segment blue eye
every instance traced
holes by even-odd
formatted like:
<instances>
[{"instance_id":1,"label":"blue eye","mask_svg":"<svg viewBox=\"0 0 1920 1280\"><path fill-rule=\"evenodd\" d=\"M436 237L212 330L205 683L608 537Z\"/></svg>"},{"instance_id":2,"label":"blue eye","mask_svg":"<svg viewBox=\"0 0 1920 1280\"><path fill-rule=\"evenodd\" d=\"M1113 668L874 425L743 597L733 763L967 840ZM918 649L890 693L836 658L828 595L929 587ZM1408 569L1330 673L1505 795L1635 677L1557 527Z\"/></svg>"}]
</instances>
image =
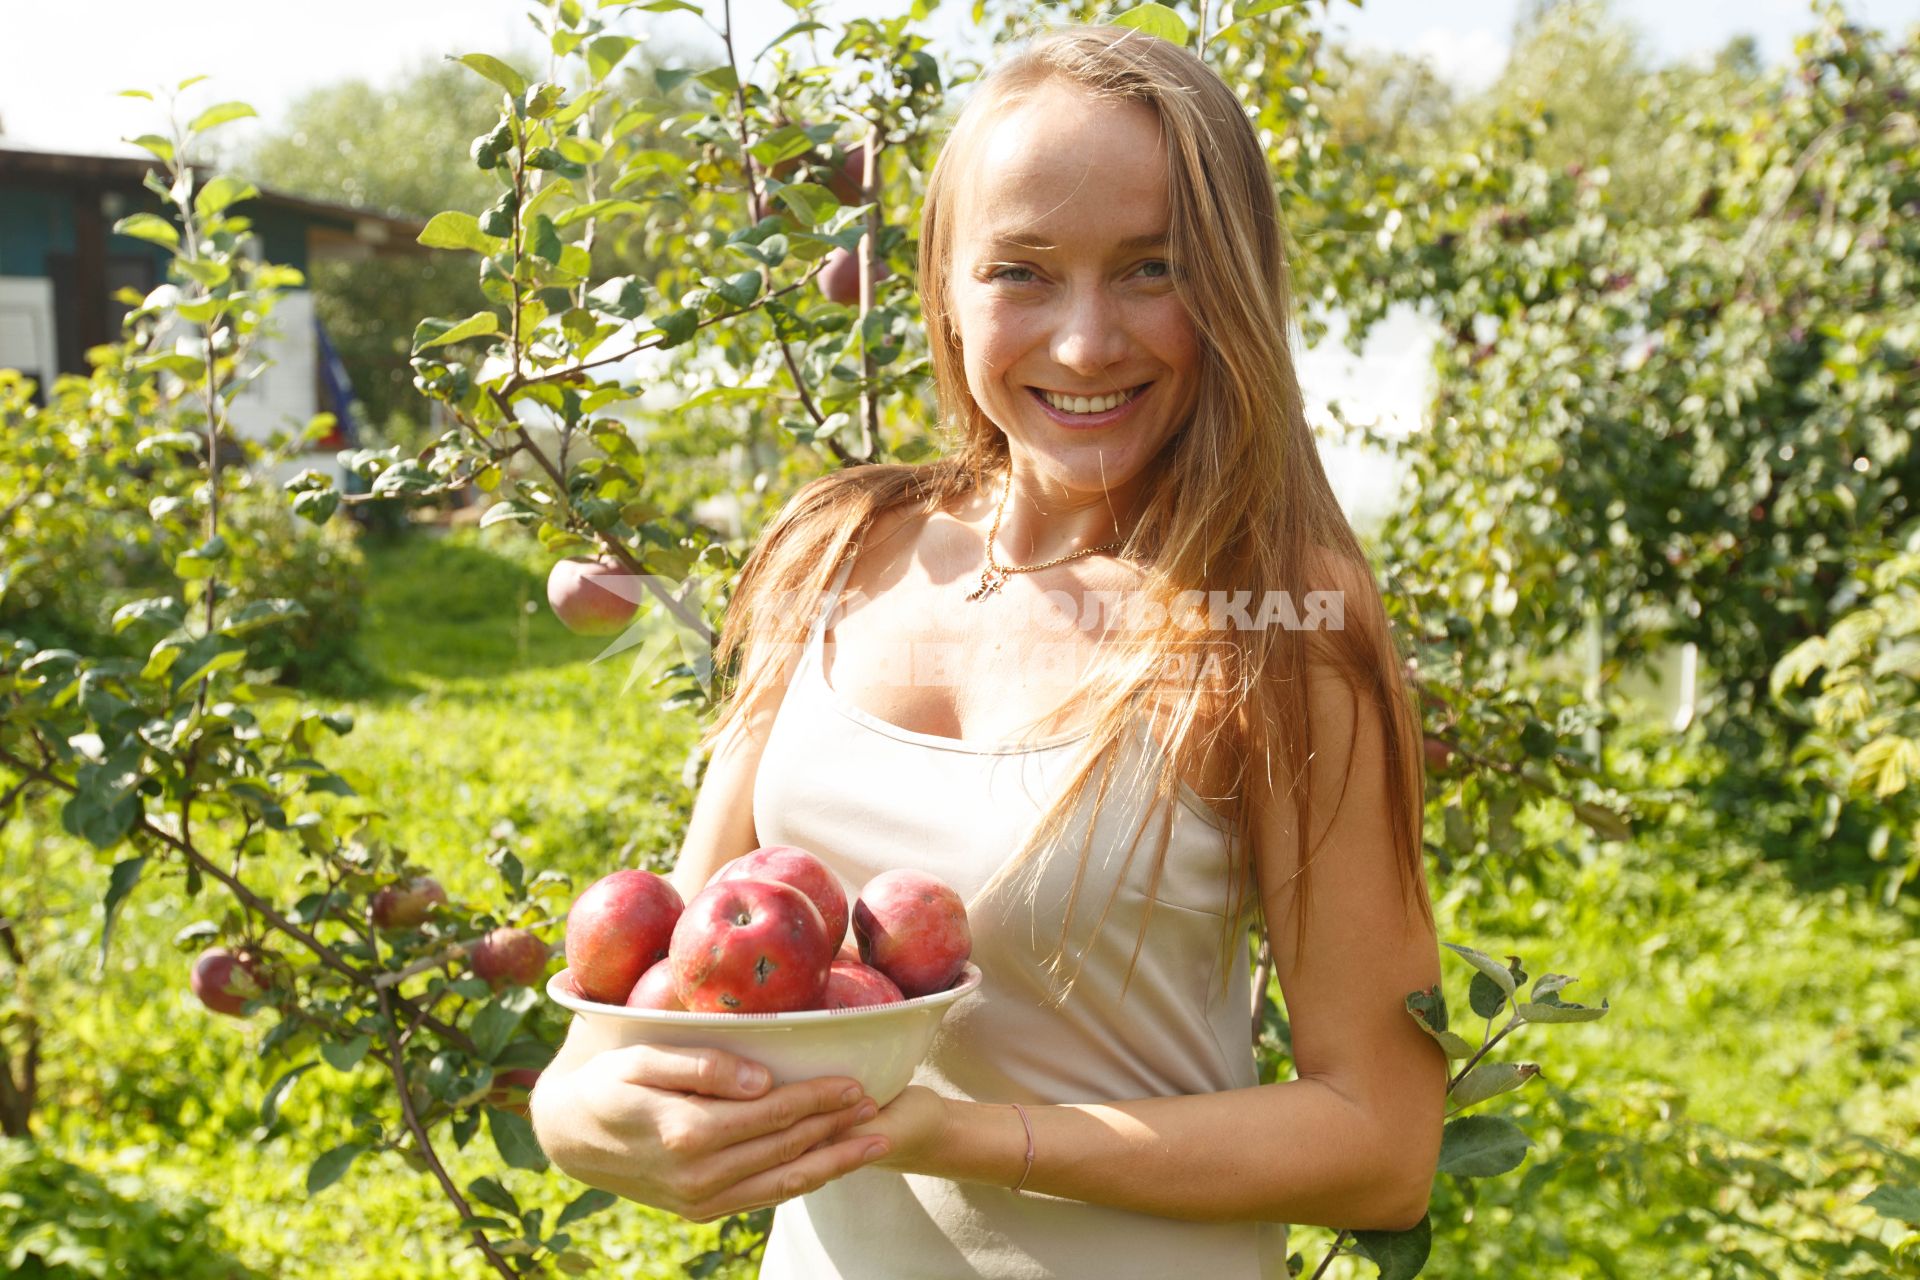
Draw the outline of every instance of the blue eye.
<instances>
[{"instance_id":1,"label":"blue eye","mask_svg":"<svg viewBox=\"0 0 1920 1280\"><path fill-rule=\"evenodd\" d=\"M1031 269L1016 265L1008 265L997 268L990 274L989 278L995 280L1003 279L1009 272L1026 272L1031 274ZM1014 283L1024 283L1027 281L1014 281Z\"/></svg>"},{"instance_id":2,"label":"blue eye","mask_svg":"<svg viewBox=\"0 0 1920 1280\"><path fill-rule=\"evenodd\" d=\"M1172 264L1164 260L1150 260L1143 264L1143 268L1156 265L1164 269L1163 274L1153 277L1157 279L1170 279L1173 274Z\"/></svg>"}]
</instances>

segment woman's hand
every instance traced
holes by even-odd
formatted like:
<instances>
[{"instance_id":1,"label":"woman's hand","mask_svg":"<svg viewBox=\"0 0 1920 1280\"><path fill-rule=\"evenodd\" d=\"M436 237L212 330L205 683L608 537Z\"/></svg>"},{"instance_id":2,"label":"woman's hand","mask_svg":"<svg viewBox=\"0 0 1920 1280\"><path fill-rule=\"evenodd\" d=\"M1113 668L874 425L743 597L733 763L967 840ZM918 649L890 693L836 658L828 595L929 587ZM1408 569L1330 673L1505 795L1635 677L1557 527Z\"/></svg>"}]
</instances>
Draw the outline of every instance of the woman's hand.
<instances>
[{"instance_id":1,"label":"woman's hand","mask_svg":"<svg viewBox=\"0 0 1920 1280\"><path fill-rule=\"evenodd\" d=\"M848 1139L884 1137L891 1147L888 1155L873 1162L876 1166L904 1172L918 1171L926 1167L926 1158L939 1150L950 1119L950 1104L943 1096L926 1087L909 1085L873 1118L847 1131Z\"/></svg>"},{"instance_id":2,"label":"woman's hand","mask_svg":"<svg viewBox=\"0 0 1920 1280\"><path fill-rule=\"evenodd\" d=\"M545 1070L534 1089L530 1109L536 1132L552 1163L577 1180L702 1224L807 1193L886 1154L887 1144L869 1135L848 1137L847 1130L873 1115L873 1102L850 1077L821 1077L768 1090L765 1070L747 1060L719 1051L640 1045L605 1051L568 1066L565 1053ZM742 1084L742 1067L759 1071L758 1083Z\"/></svg>"}]
</instances>

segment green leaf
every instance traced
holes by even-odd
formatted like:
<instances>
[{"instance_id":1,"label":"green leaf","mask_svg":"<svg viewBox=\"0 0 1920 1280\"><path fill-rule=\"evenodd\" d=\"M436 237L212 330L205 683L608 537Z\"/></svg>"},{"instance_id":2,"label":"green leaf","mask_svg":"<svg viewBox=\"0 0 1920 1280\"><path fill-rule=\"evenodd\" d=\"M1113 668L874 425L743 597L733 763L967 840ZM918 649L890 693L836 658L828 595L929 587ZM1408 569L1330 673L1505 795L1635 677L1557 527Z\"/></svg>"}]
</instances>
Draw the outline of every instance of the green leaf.
<instances>
[{"instance_id":1,"label":"green leaf","mask_svg":"<svg viewBox=\"0 0 1920 1280\"><path fill-rule=\"evenodd\" d=\"M226 262L210 258L195 259L180 257L175 259L172 265L181 274L210 289L215 289L224 284L232 277L232 267Z\"/></svg>"},{"instance_id":2,"label":"green leaf","mask_svg":"<svg viewBox=\"0 0 1920 1280\"><path fill-rule=\"evenodd\" d=\"M509 522L527 523L541 519L538 512L514 500L505 500L491 505L480 519L478 527L484 529L497 524Z\"/></svg>"},{"instance_id":3,"label":"green leaf","mask_svg":"<svg viewBox=\"0 0 1920 1280\"><path fill-rule=\"evenodd\" d=\"M826 24L817 21L803 20L792 25L770 40L755 57L755 62L786 40L795 35L811 31L820 31L831 30Z\"/></svg>"},{"instance_id":4,"label":"green leaf","mask_svg":"<svg viewBox=\"0 0 1920 1280\"><path fill-rule=\"evenodd\" d=\"M99 966L104 970L115 920L120 906L138 883L147 861L146 854L119 861L110 872L109 883L104 899Z\"/></svg>"},{"instance_id":5,"label":"green leaf","mask_svg":"<svg viewBox=\"0 0 1920 1280\"><path fill-rule=\"evenodd\" d=\"M805 226L812 227L826 223L841 207L839 200L828 188L813 183L795 183L782 186L774 193L776 198L791 211L795 218Z\"/></svg>"},{"instance_id":6,"label":"green leaf","mask_svg":"<svg viewBox=\"0 0 1920 1280\"><path fill-rule=\"evenodd\" d=\"M421 320L416 328L413 339L414 351L449 345L475 337L496 335L500 333L499 315L492 311L483 311L456 322L432 317Z\"/></svg>"},{"instance_id":7,"label":"green leaf","mask_svg":"<svg viewBox=\"0 0 1920 1280\"><path fill-rule=\"evenodd\" d=\"M1380 1268L1380 1280L1411 1280L1423 1270L1431 1252L1431 1221L1424 1215L1416 1227L1405 1231L1357 1231L1353 1233L1355 1247L1360 1254Z\"/></svg>"},{"instance_id":8,"label":"green leaf","mask_svg":"<svg viewBox=\"0 0 1920 1280\"><path fill-rule=\"evenodd\" d=\"M235 120L256 117L257 113L252 106L244 102L231 101L218 104L205 110L193 119L189 125L190 134L197 134Z\"/></svg>"},{"instance_id":9,"label":"green leaf","mask_svg":"<svg viewBox=\"0 0 1920 1280\"><path fill-rule=\"evenodd\" d=\"M1512 973L1508 967L1485 953L1469 947L1451 943L1443 943L1446 947L1467 960L1478 970L1494 982L1506 996L1511 997L1515 992L1516 986Z\"/></svg>"},{"instance_id":10,"label":"green leaf","mask_svg":"<svg viewBox=\"0 0 1920 1280\"><path fill-rule=\"evenodd\" d=\"M1617 813L1600 805L1582 801L1572 803L1573 815L1604 841L1625 841L1631 839L1633 830L1629 821Z\"/></svg>"},{"instance_id":11,"label":"green leaf","mask_svg":"<svg viewBox=\"0 0 1920 1280\"><path fill-rule=\"evenodd\" d=\"M739 308L749 307L759 296L764 281L760 271L746 271L735 274L724 281L714 290L722 299Z\"/></svg>"},{"instance_id":12,"label":"green leaf","mask_svg":"<svg viewBox=\"0 0 1920 1280\"><path fill-rule=\"evenodd\" d=\"M1594 1021L1604 1016L1611 1008L1604 998L1600 1006L1596 1007L1555 1000L1538 1002L1519 1002L1516 1007L1519 1014L1529 1023L1552 1024Z\"/></svg>"},{"instance_id":13,"label":"green leaf","mask_svg":"<svg viewBox=\"0 0 1920 1280\"><path fill-rule=\"evenodd\" d=\"M325 523L336 511L341 501L341 495L333 489L303 491L294 495L292 501L292 509L296 515L317 525Z\"/></svg>"},{"instance_id":14,"label":"green leaf","mask_svg":"<svg viewBox=\"0 0 1920 1280\"><path fill-rule=\"evenodd\" d=\"M686 308L653 320L652 325L661 332L663 337L659 345L662 350L683 344L691 339L698 330L699 320L697 309Z\"/></svg>"},{"instance_id":15,"label":"green leaf","mask_svg":"<svg viewBox=\"0 0 1920 1280\"><path fill-rule=\"evenodd\" d=\"M1187 43L1189 36L1187 25L1174 10L1157 3L1148 3L1137 6L1110 19L1112 24L1133 28L1182 46Z\"/></svg>"},{"instance_id":16,"label":"green leaf","mask_svg":"<svg viewBox=\"0 0 1920 1280\"><path fill-rule=\"evenodd\" d=\"M179 600L168 595L134 601L120 607L112 616L113 633L118 634L135 625L153 624L169 628L180 627L184 620L184 610Z\"/></svg>"},{"instance_id":17,"label":"green leaf","mask_svg":"<svg viewBox=\"0 0 1920 1280\"><path fill-rule=\"evenodd\" d=\"M542 1172L548 1167L548 1162L535 1137L528 1119L514 1113L487 1106L485 1113L490 1134L501 1157L510 1167Z\"/></svg>"},{"instance_id":18,"label":"green leaf","mask_svg":"<svg viewBox=\"0 0 1920 1280\"><path fill-rule=\"evenodd\" d=\"M354 1160L368 1149L368 1144L361 1142L350 1142L331 1149L317 1158L309 1169L306 1181L306 1189L309 1195L317 1194L335 1183L348 1171Z\"/></svg>"},{"instance_id":19,"label":"green leaf","mask_svg":"<svg viewBox=\"0 0 1920 1280\"><path fill-rule=\"evenodd\" d=\"M181 241L180 232L172 223L154 213L140 212L120 219L113 225L115 233L171 248L177 248Z\"/></svg>"},{"instance_id":20,"label":"green leaf","mask_svg":"<svg viewBox=\"0 0 1920 1280\"><path fill-rule=\"evenodd\" d=\"M252 633L275 623L306 617L308 613L307 607L298 600L278 598L251 602L229 616L219 629L221 633L230 636L238 636Z\"/></svg>"},{"instance_id":21,"label":"green leaf","mask_svg":"<svg viewBox=\"0 0 1920 1280\"><path fill-rule=\"evenodd\" d=\"M182 550L176 558L175 571L182 579L193 580L209 578L217 571L219 562L224 558L227 548L223 538L217 535L198 546Z\"/></svg>"},{"instance_id":22,"label":"green leaf","mask_svg":"<svg viewBox=\"0 0 1920 1280\"><path fill-rule=\"evenodd\" d=\"M337 1071L346 1072L351 1070L363 1060L371 1045L371 1037L365 1033L345 1042L328 1042L321 1045L320 1052L325 1061Z\"/></svg>"},{"instance_id":23,"label":"green leaf","mask_svg":"<svg viewBox=\"0 0 1920 1280\"><path fill-rule=\"evenodd\" d=\"M476 218L471 214L460 211L445 211L434 215L417 238L417 243L430 248L465 250L489 255L499 252L505 242L481 231Z\"/></svg>"},{"instance_id":24,"label":"green leaf","mask_svg":"<svg viewBox=\"0 0 1920 1280\"><path fill-rule=\"evenodd\" d=\"M516 97L525 93L528 83L524 76L505 62L485 53L471 53L452 59L463 64Z\"/></svg>"},{"instance_id":25,"label":"green leaf","mask_svg":"<svg viewBox=\"0 0 1920 1280\"><path fill-rule=\"evenodd\" d=\"M1474 1049L1463 1037L1447 1029L1447 1012L1443 995L1439 987L1425 991L1416 991L1407 997L1406 1008L1425 1032L1439 1043L1449 1059L1461 1060L1472 1057Z\"/></svg>"},{"instance_id":26,"label":"green leaf","mask_svg":"<svg viewBox=\"0 0 1920 1280\"><path fill-rule=\"evenodd\" d=\"M597 82L605 79L638 43L635 38L616 35L603 35L589 42L587 46L588 65L592 79Z\"/></svg>"},{"instance_id":27,"label":"green leaf","mask_svg":"<svg viewBox=\"0 0 1920 1280\"><path fill-rule=\"evenodd\" d=\"M1894 1185L1883 1185L1864 1198L1860 1203L1884 1217L1900 1221L1910 1226L1920 1227L1920 1190L1910 1187Z\"/></svg>"},{"instance_id":28,"label":"green leaf","mask_svg":"<svg viewBox=\"0 0 1920 1280\"><path fill-rule=\"evenodd\" d=\"M1483 973L1476 973L1471 980L1469 991L1469 1004L1474 1013L1484 1019L1497 1017L1506 1006L1508 995L1495 981Z\"/></svg>"},{"instance_id":29,"label":"green leaf","mask_svg":"<svg viewBox=\"0 0 1920 1280\"><path fill-rule=\"evenodd\" d=\"M625 320L635 320L644 315L647 305L648 285L634 276L611 278L587 293L587 303L593 310Z\"/></svg>"},{"instance_id":30,"label":"green leaf","mask_svg":"<svg viewBox=\"0 0 1920 1280\"><path fill-rule=\"evenodd\" d=\"M222 175L214 178L203 186L197 194L194 203L196 214L202 218L211 218L225 211L230 206L258 195L258 189L252 184L227 175Z\"/></svg>"},{"instance_id":31,"label":"green leaf","mask_svg":"<svg viewBox=\"0 0 1920 1280\"><path fill-rule=\"evenodd\" d=\"M788 125L768 133L756 141L751 149L751 153L757 162L764 167L770 168L785 160L801 156L812 150L815 144L813 138L803 129L794 125ZM808 24L798 24L803 27Z\"/></svg>"},{"instance_id":32,"label":"green leaf","mask_svg":"<svg viewBox=\"0 0 1920 1280\"><path fill-rule=\"evenodd\" d=\"M471 1198L490 1207L500 1210L517 1219L523 1215L517 1200L497 1179L482 1175L468 1184L468 1191Z\"/></svg>"},{"instance_id":33,"label":"green leaf","mask_svg":"<svg viewBox=\"0 0 1920 1280\"><path fill-rule=\"evenodd\" d=\"M1470 1106L1521 1087L1539 1074L1538 1064L1528 1063L1482 1062L1467 1072L1449 1092L1449 1100L1460 1106Z\"/></svg>"},{"instance_id":34,"label":"green leaf","mask_svg":"<svg viewBox=\"0 0 1920 1280\"><path fill-rule=\"evenodd\" d=\"M260 1109L260 1125L270 1130L278 1119L280 1107L286 1095L300 1076L317 1066L317 1062L309 1061L293 1068L282 1075L267 1091Z\"/></svg>"},{"instance_id":35,"label":"green leaf","mask_svg":"<svg viewBox=\"0 0 1920 1280\"><path fill-rule=\"evenodd\" d=\"M634 200L612 198L595 201L566 210L553 218L556 229L562 229L590 218L609 217L619 214L637 215L646 213L646 206Z\"/></svg>"},{"instance_id":36,"label":"green leaf","mask_svg":"<svg viewBox=\"0 0 1920 1280\"><path fill-rule=\"evenodd\" d=\"M524 1068L542 1070L552 1062L555 1052L553 1048L536 1039L522 1037L509 1045L492 1059L492 1066L498 1071Z\"/></svg>"},{"instance_id":37,"label":"green leaf","mask_svg":"<svg viewBox=\"0 0 1920 1280\"><path fill-rule=\"evenodd\" d=\"M122 140L146 150L164 163L170 164L175 159L175 151L172 141L164 136L148 134ZM161 193L164 194L164 180L162 180Z\"/></svg>"},{"instance_id":38,"label":"green leaf","mask_svg":"<svg viewBox=\"0 0 1920 1280\"><path fill-rule=\"evenodd\" d=\"M525 1010L514 1008L514 1003L497 998L480 1011L473 1019L468 1030L482 1058L491 1061L506 1047L518 1026Z\"/></svg>"},{"instance_id":39,"label":"green leaf","mask_svg":"<svg viewBox=\"0 0 1920 1280\"><path fill-rule=\"evenodd\" d=\"M695 77L696 81L719 95L732 95L740 87L737 75L732 65L721 65L701 73Z\"/></svg>"},{"instance_id":40,"label":"green leaf","mask_svg":"<svg viewBox=\"0 0 1920 1280\"><path fill-rule=\"evenodd\" d=\"M551 263L557 263L561 257L563 246L551 219L544 215L535 215L529 228L525 246L527 253Z\"/></svg>"},{"instance_id":41,"label":"green leaf","mask_svg":"<svg viewBox=\"0 0 1920 1280\"><path fill-rule=\"evenodd\" d=\"M555 1222L556 1231L612 1206L618 1201L613 1193L599 1189L589 1189L573 1199L562 1209Z\"/></svg>"},{"instance_id":42,"label":"green leaf","mask_svg":"<svg viewBox=\"0 0 1920 1280\"><path fill-rule=\"evenodd\" d=\"M1531 1143L1517 1125L1501 1116L1475 1115L1455 1119L1445 1126L1438 1168L1440 1172L1466 1177L1491 1177L1509 1172L1523 1161Z\"/></svg>"}]
</instances>

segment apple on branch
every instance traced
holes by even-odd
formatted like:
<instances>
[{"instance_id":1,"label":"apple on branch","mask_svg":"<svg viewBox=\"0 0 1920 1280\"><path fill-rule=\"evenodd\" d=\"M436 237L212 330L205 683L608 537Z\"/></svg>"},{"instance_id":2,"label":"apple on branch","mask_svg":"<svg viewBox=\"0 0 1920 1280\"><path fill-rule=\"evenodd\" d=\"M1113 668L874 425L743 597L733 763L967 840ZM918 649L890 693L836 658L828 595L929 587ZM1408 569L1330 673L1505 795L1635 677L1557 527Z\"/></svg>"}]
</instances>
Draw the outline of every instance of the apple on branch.
<instances>
[{"instance_id":1,"label":"apple on branch","mask_svg":"<svg viewBox=\"0 0 1920 1280\"><path fill-rule=\"evenodd\" d=\"M572 557L557 562L550 572L547 585L548 602L558 618L572 633L590 636L605 636L619 633L631 623L638 610L638 601L628 569L612 556Z\"/></svg>"},{"instance_id":2,"label":"apple on branch","mask_svg":"<svg viewBox=\"0 0 1920 1280\"><path fill-rule=\"evenodd\" d=\"M533 986L538 984L544 975L549 953L547 945L528 929L514 927L494 929L478 942L470 952L470 961L474 974L487 982L496 992L509 985Z\"/></svg>"}]
</instances>

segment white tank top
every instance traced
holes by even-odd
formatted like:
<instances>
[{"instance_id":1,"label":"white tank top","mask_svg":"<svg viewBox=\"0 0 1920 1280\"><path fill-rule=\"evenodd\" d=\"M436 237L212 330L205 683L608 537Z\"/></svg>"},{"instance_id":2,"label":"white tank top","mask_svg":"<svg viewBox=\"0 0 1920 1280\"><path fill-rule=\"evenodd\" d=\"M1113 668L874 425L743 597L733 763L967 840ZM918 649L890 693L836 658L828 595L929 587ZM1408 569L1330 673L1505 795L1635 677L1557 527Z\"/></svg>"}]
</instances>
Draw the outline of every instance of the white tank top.
<instances>
[{"instance_id":1,"label":"white tank top","mask_svg":"<svg viewBox=\"0 0 1920 1280\"><path fill-rule=\"evenodd\" d=\"M1255 916L1255 896L1245 894L1236 958L1222 994L1219 937L1230 902L1226 824L1190 789L1183 788L1147 933L1123 1001L1119 989L1142 922L1159 818L1152 815L1135 843L1160 745L1143 720L1098 820L1065 954L1070 974L1118 877L1122 886L1065 1002L1056 1010L1045 1003L1059 983L1044 968L1056 945L1095 787L1034 880L1018 876L983 899L980 890L1022 844L1089 734L1076 732L1025 743L984 743L910 731L871 715L829 687L823 662L827 624L853 565L849 552L812 627L773 724L756 776L752 805L759 841L803 847L823 859L853 893L879 872L904 866L938 875L966 899L982 985L951 1008L913 1081L947 1097L993 1103L1100 1103L1255 1087L1245 929ZM763 1280L1084 1280L1192 1275L1218 1280L1279 1280L1286 1275L1286 1230L1280 1223L1196 1223L1059 1198L1016 1194L1006 1187L864 1168L777 1208L760 1275Z\"/></svg>"}]
</instances>

